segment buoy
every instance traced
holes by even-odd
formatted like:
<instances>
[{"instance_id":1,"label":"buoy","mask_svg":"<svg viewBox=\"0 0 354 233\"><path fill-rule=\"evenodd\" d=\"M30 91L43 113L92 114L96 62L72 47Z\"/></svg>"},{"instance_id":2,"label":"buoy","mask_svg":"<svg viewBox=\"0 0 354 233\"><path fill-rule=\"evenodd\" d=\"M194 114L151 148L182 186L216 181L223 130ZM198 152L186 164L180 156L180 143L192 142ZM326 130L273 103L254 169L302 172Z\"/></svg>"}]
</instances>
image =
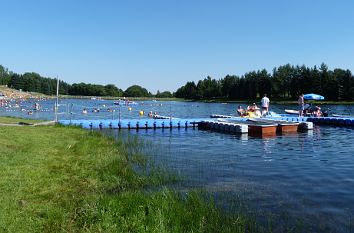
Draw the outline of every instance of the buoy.
<instances>
[{"instance_id":1,"label":"buoy","mask_svg":"<svg viewBox=\"0 0 354 233\"><path fill-rule=\"evenodd\" d=\"M140 110L142 111L139 111L139 115L141 116L144 115L144 111Z\"/></svg>"},{"instance_id":2,"label":"buoy","mask_svg":"<svg viewBox=\"0 0 354 233\"><path fill-rule=\"evenodd\" d=\"M130 107L127 109L130 111L133 109Z\"/></svg>"}]
</instances>

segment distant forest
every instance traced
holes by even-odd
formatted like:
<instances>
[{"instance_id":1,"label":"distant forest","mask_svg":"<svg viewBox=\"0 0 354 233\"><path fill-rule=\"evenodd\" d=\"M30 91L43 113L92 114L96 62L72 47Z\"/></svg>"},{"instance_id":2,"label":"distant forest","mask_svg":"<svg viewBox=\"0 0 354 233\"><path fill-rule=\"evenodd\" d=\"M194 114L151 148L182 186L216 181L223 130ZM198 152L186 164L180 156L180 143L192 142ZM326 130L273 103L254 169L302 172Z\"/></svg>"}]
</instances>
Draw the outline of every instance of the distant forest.
<instances>
[{"instance_id":1,"label":"distant forest","mask_svg":"<svg viewBox=\"0 0 354 233\"><path fill-rule=\"evenodd\" d=\"M59 87L59 94L63 95L84 96L101 96L120 97L124 96L129 97L147 97L166 98L173 97L173 94L171 92L167 91L162 92L158 91L156 95L151 94L148 90L138 85L134 85L129 87L124 91L112 84L103 85L93 84L79 83L75 83L71 85L65 82L60 80ZM32 72L28 72L23 74L19 74L15 73L0 65L0 85L6 85L11 88L28 92L35 92L42 93L48 95L55 95L56 91L57 79L51 78L43 77L37 73Z\"/></svg>"},{"instance_id":2,"label":"distant forest","mask_svg":"<svg viewBox=\"0 0 354 233\"><path fill-rule=\"evenodd\" d=\"M138 85L134 85L128 88L124 91L112 84L103 85L80 83L75 83L71 85L61 80L59 93L66 95L90 96L135 97L155 97L159 98L170 97L174 97L195 100L205 100L216 99L231 100L254 99L261 97L266 93L270 98L281 99L296 99L302 93L314 93L323 95L328 100L342 100L346 101L354 100L354 77L350 70L339 69L329 70L327 65L323 63L318 67L295 66L288 64L274 68L271 74L266 69L249 72L241 76L229 75L221 79L214 79L209 76L203 80L199 80L197 84L194 82L188 82L173 94L168 91L162 92L158 91L156 95L151 94L148 90ZM38 92L50 95L56 94L56 79L43 77L36 73L31 73L17 74L12 72L0 65L0 85L5 85L15 89L32 92Z\"/></svg>"},{"instance_id":3,"label":"distant forest","mask_svg":"<svg viewBox=\"0 0 354 233\"><path fill-rule=\"evenodd\" d=\"M266 69L249 72L241 76L229 75L222 79L218 80L208 77L202 80L199 80L197 84L193 82L188 82L174 93L175 97L189 99L223 99L230 100L253 99L261 97L265 94L272 98L281 99L297 99L300 94L313 93L323 95L328 100L354 100L354 77L350 70L337 69L329 70L327 65L323 63L319 67L315 66L311 68L304 66L293 66L288 64L274 68L272 73L268 73Z\"/></svg>"}]
</instances>

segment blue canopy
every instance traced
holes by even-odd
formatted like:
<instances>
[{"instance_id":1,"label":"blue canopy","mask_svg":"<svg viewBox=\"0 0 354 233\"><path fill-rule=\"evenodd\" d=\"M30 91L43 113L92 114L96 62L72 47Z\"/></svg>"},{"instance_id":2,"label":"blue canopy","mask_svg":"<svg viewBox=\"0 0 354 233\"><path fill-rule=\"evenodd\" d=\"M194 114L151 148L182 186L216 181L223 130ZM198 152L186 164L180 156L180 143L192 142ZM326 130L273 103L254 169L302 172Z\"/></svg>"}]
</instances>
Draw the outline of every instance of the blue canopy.
<instances>
[{"instance_id":1,"label":"blue canopy","mask_svg":"<svg viewBox=\"0 0 354 233\"><path fill-rule=\"evenodd\" d=\"M305 94L304 96L304 100L324 100L325 98L321 95L310 93L312 94Z\"/></svg>"}]
</instances>

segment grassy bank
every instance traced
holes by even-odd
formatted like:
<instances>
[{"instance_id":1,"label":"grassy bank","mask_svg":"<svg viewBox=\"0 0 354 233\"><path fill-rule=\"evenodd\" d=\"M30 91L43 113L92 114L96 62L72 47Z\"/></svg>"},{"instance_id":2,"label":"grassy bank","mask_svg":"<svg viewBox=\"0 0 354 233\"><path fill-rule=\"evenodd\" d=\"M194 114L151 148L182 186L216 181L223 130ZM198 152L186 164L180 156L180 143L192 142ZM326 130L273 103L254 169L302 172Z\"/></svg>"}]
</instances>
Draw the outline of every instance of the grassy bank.
<instances>
[{"instance_id":1,"label":"grassy bank","mask_svg":"<svg viewBox=\"0 0 354 233\"><path fill-rule=\"evenodd\" d=\"M19 124L23 123L28 124L32 124L42 122L41 120L24 119L15 117L6 117L0 116L0 124Z\"/></svg>"},{"instance_id":2,"label":"grassy bank","mask_svg":"<svg viewBox=\"0 0 354 233\"><path fill-rule=\"evenodd\" d=\"M42 126L38 127L0 127L0 209L0 232L242 232L255 230L254 224L239 215L224 215L216 208L211 199L206 198L198 192L192 192L182 196L162 186L166 180L160 172L153 172L148 175L143 172L136 173L132 167L140 166L144 171L145 162L141 155L129 155L127 145L104 136L77 128L54 126Z\"/></svg>"}]
</instances>

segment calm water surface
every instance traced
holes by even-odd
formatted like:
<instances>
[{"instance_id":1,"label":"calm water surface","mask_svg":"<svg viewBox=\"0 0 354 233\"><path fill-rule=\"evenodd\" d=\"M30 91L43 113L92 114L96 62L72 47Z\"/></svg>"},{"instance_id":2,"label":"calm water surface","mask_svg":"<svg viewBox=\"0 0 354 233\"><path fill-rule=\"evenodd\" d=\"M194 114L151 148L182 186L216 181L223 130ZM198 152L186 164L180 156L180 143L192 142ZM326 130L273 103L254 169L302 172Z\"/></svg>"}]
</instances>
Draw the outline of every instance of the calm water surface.
<instances>
[{"instance_id":1,"label":"calm water surface","mask_svg":"<svg viewBox=\"0 0 354 233\"><path fill-rule=\"evenodd\" d=\"M224 204L236 197L240 199L261 218L273 216L275 220L279 217L284 223L289 219L289 225L302 225L305 231L324 232L349 232L354 231L354 128L317 126L312 131L269 138L253 138L246 135L232 135L195 129L151 130L130 131L104 130L107 134L126 138L137 136L153 144L155 150L146 150L147 154L172 171L187 178L175 188L182 190L198 187L204 188L220 196L228 198L221 200ZM119 111L122 118L139 118L139 111L155 111L162 115L171 115L175 117L208 117L211 113L226 114L233 114L238 104L231 104L188 102L157 102L147 101L135 106L129 111L128 106L117 107L113 105L113 101L65 100L62 104L60 117L67 119L88 118L86 119L103 118L108 119L112 117L117 119ZM41 105L49 111L32 114L30 118L53 119L52 102L48 101ZM354 110L353 106L345 106L322 106L322 108L330 108L335 114L352 114ZM272 110L281 114L284 109L293 109L297 106L272 105ZM0 110L1 115L29 116L24 112ZM91 109L100 107L100 112L82 115L80 110L84 107ZM107 112L107 108L115 108L115 113ZM274 230L282 231L281 227Z\"/></svg>"}]
</instances>

